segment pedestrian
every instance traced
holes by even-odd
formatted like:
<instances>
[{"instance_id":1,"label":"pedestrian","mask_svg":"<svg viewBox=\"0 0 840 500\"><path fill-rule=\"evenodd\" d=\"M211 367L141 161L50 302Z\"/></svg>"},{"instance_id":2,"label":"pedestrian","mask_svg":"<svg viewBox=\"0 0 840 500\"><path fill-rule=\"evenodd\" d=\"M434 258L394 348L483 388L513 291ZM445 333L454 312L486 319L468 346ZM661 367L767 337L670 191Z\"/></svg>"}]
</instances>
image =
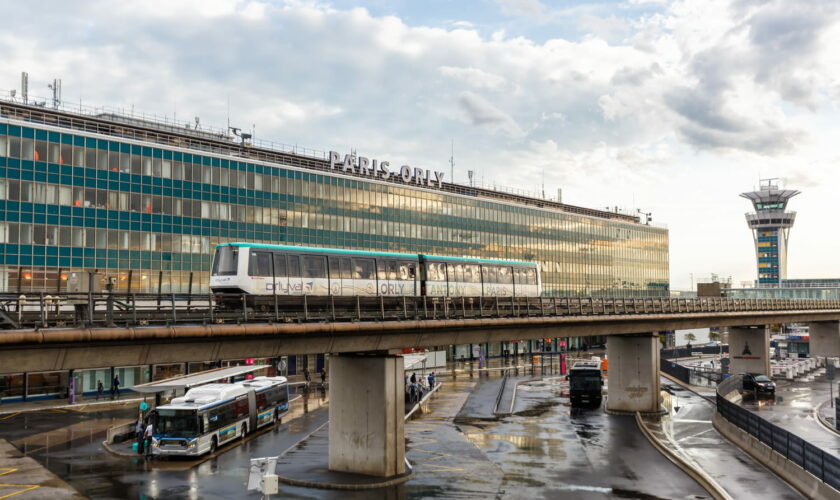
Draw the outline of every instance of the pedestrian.
<instances>
[{"instance_id":1,"label":"pedestrian","mask_svg":"<svg viewBox=\"0 0 840 500\"><path fill-rule=\"evenodd\" d=\"M435 373L433 372L431 372L428 377L428 381L430 389L434 389L436 383L435 378Z\"/></svg>"},{"instance_id":2,"label":"pedestrian","mask_svg":"<svg viewBox=\"0 0 840 500\"><path fill-rule=\"evenodd\" d=\"M304 368L304 374L305 384L308 389L309 384L311 380L310 372L309 372L308 368Z\"/></svg>"},{"instance_id":3,"label":"pedestrian","mask_svg":"<svg viewBox=\"0 0 840 500\"><path fill-rule=\"evenodd\" d=\"M415 384L417 382L417 378L415 373L412 373L410 378L410 382L413 384Z\"/></svg>"},{"instance_id":4,"label":"pedestrian","mask_svg":"<svg viewBox=\"0 0 840 500\"><path fill-rule=\"evenodd\" d=\"M97 389L96 400L98 401L103 394L104 390L104 386L102 381L101 380L97 380Z\"/></svg>"},{"instance_id":5,"label":"pedestrian","mask_svg":"<svg viewBox=\"0 0 840 500\"><path fill-rule=\"evenodd\" d=\"M115 375L112 385L112 400L115 399L119 399L119 387L121 383L118 375Z\"/></svg>"},{"instance_id":6,"label":"pedestrian","mask_svg":"<svg viewBox=\"0 0 840 500\"><path fill-rule=\"evenodd\" d=\"M320 370L321 385L324 386L325 386L327 374L324 368L322 368L321 372Z\"/></svg>"},{"instance_id":7,"label":"pedestrian","mask_svg":"<svg viewBox=\"0 0 840 500\"><path fill-rule=\"evenodd\" d=\"M76 388L75 377L71 376L69 381L68 388L68 398L69 404L75 404L76 400Z\"/></svg>"},{"instance_id":8,"label":"pedestrian","mask_svg":"<svg viewBox=\"0 0 840 500\"><path fill-rule=\"evenodd\" d=\"M135 428L135 439L137 446L137 454L142 455L144 452L144 437L145 429L142 417L139 417L137 421Z\"/></svg>"},{"instance_id":9,"label":"pedestrian","mask_svg":"<svg viewBox=\"0 0 840 500\"><path fill-rule=\"evenodd\" d=\"M151 450L152 446L152 441L154 433L152 419L150 418L145 430L144 434L145 450L145 454L146 458L150 458L152 454Z\"/></svg>"}]
</instances>

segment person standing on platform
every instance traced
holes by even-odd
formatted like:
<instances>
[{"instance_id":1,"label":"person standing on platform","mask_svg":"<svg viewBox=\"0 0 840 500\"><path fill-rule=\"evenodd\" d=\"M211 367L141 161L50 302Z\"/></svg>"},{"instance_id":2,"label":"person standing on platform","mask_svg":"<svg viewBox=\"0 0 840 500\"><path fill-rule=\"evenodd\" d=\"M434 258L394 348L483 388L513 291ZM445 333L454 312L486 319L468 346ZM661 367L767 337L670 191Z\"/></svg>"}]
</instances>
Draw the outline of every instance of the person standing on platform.
<instances>
[{"instance_id":1,"label":"person standing on platform","mask_svg":"<svg viewBox=\"0 0 840 500\"><path fill-rule=\"evenodd\" d=\"M322 370L320 372L321 383L322 387L325 387L326 381L326 376L327 376L326 372L324 368L322 368Z\"/></svg>"},{"instance_id":2,"label":"person standing on platform","mask_svg":"<svg viewBox=\"0 0 840 500\"><path fill-rule=\"evenodd\" d=\"M144 433L145 455L148 460L152 455L151 449L152 447L152 440L154 431L153 426L152 420L150 417Z\"/></svg>"},{"instance_id":3,"label":"person standing on platform","mask_svg":"<svg viewBox=\"0 0 840 500\"><path fill-rule=\"evenodd\" d=\"M311 377L308 368L304 368L305 387L308 388L311 381Z\"/></svg>"},{"instance_id":4,"label":"person standing on platform","mask_svg":"<svg viewBox=\"0 0 840 500\"><path fill-rule=\"evenodd\" d=\"M143 455L144 451L144 436L145 430L142 417L139 417L135 427L135 439L137 446L137 455Z\"/></svg>"},{"instance_id":5,"label":"person standing on platform","mask_svg":"<svg viewBox=\"0 0 840 500\"><path fill-rule=\"evenodd\" d=\"M121 382L118 375L115 375L112 386L112 400L115 399L119 399L119 389Z\"/></svg>"},{"instance_id":6,"label":"person standing on platform","mask_svg":"<svg viewBox=\"0 0 840 500\"><path fill-rule=\"evenodd\" d=\"M102 381L101 380L97 380L97 389L96 400L98 401L103 394L104 390L104 386Z\"/></svg>"}]
</instances>

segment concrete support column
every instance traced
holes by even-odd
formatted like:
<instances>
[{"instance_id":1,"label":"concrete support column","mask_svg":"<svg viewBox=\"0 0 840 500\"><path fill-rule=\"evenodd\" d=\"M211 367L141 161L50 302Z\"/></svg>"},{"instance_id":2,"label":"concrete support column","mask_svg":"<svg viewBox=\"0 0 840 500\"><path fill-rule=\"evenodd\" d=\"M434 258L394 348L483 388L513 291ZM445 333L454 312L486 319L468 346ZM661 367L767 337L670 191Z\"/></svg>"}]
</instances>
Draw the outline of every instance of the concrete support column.
<instances>
[{"instance_id":1,"label":"concrete support column","mask_svg":"<svg viewBox=\"0 0 840 500\"><path fill-rule=\"evenodd\" d=\"M399 475L405 473L404 400L404 358L384 355L340 355L330 357L329 414L329 470L385 477Z\"/></svg>"},{"instance_id":2,"label":"concrete support column","mask_svg":"<svg viewBox=\"0 0 840 500\"><path fill-rule=\"evenodd\" d=\"M769 352L770 344L769 329L764 325L752 327L729 327L730 374L734 375L745 372L761 374L770 376L770 367Z\"/></svg>"},{"instance_id":3,"label":"concrete support column","mask_svg":"<svg viewBox=\"0 0 840 500\"><path fill-rule=\"evenodd\" d=\"M658 335L654 333L635 335L617 335L609 336L607 342L608 368L608 396L607 409L611 411L628 412L658 412L660 408L659 347Z\"/></svg>"},{"instance_id":4,"label":"concrete support column","mask_svg":"<svg viewBox=\"0 0 840 500\"><path fill-rule=\"evenodd\" d=\"M814 322L808 323L810 343L809 349L812 357L840 357L840 321L828 321L824 322Z\"/></svg>"}]
</instances>

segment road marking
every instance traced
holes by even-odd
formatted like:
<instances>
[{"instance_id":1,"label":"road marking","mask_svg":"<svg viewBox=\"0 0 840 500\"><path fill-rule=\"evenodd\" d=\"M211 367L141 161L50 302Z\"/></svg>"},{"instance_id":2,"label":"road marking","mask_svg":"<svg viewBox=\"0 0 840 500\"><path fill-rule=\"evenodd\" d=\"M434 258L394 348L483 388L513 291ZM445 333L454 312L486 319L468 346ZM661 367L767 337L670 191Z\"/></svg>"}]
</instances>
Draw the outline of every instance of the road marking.
<instances>
[{"instance_id":1,"label":"road marking","mask_svg":"<svg viewBox=\"0 0 840 500\"><path fill-rule=\"evenodd\" d=\"M0 416L0 420L4 420L15 417L16 416L20 414L22 412L17 412L1 417Z\"/></svg>"},{"instance_id":2,"label":"road marking","mask_svg":"<svg viewBox=\"0 0 840 500\"><path fill-rule=\"evenodd\" d=\"M41 485L24 484L20 484L0 483L0 488L12 487L13 488L23 488L23 489L1 496L0 495L0 500L4 499L39 488ZM17 471L17 468L10 468L0 467L4 472L0 473L0 477Z\"/></svg>"}]
</instances>

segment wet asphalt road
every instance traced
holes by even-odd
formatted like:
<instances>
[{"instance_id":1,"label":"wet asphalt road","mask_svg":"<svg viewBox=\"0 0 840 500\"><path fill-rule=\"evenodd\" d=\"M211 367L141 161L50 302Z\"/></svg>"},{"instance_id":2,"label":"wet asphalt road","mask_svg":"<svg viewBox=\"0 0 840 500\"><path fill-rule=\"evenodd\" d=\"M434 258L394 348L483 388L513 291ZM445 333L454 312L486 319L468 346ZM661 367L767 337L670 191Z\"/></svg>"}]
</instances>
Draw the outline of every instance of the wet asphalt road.
<instances>
[{"instance_id":1,"label":"wet asphalt road","mask_svg":"<svg viewBox=\"0 0 840 500\"><path fill-rule=\"evenodd\" d=\"M824 375L820 375L812 382L776 380L777 387L774 399L755 399L748 394L742 401L742 406L751 410L767 420L782 427L826 451L840 457L840 436L823 427L817 418L816 411L817 406L830 399L830 394L829 384ZM835 397L839 395L835 386Z\"/></svg>"},{"instance_id":2,"label":"wet asphalt road","mask_svg":"<svg viewBox=\"0 0 840 500\"><path fill-rule=\"evenodd\" d=\"M496 421L478 420L471 423L466 415L459 415L459 425L471 441L499 466L504 476L498 496L505 498L557 498L580 499L633 498L644 499L673 498L708 498L708 493L668 460L645 439L633 417L607 415L601 409L573 410L568 406L567 387L557 376L546 380L520 384L517 393L516 414Z\"/></svg>"},{"instance_id":3,"label":"wet asphalt road","mask_svg":"<svg viewBox=\"0 0 840 500\"><path fill-rule=\"evenodd\" d=\"M661 381L663 390L667 391L672 395L665 401L670 413L662 417L660 424L664 437L670 446L688 457L711 477L735 499L750 498L794 500L804 497L777 476L758 463L743 451L720 435L713 427L711 419L715 411L714 403L678 385L663 377Z\"/></svg>"}]
</instances>

